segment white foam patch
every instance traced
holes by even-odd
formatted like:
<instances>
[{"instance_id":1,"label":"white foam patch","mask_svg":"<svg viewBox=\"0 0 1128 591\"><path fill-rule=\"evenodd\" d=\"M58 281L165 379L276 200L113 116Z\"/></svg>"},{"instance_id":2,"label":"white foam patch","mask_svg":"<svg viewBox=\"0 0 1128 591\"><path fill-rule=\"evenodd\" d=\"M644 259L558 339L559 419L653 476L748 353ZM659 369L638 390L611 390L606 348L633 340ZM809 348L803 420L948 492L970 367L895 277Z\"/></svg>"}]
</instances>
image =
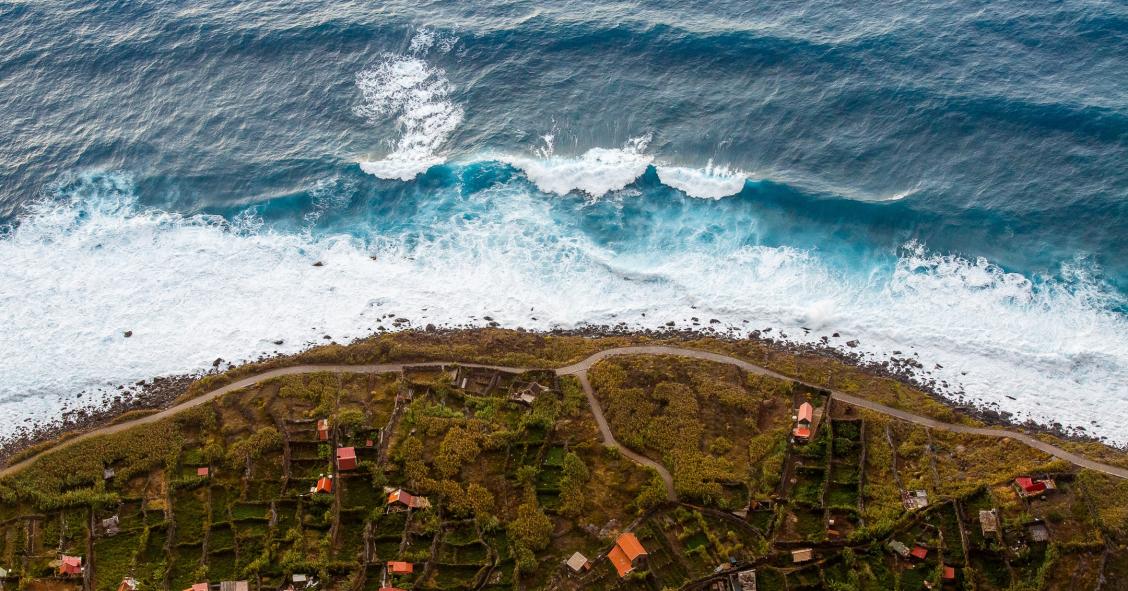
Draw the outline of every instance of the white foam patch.
<instances>
[{"instance_id":1,"label":"white foam patch","mask_svg":"<svg viewBox=\"0 0 1128 591\"><path fill-rule=\"evenodd\" d=\"M1040 421L1086 427L1116 443L1128 443L1128 322L1114 311L1116 297L1089 278L1083 260L1066 267L1064 281L1022 277L983 261L940 255L911 244L894 264L848 270L828 267L817 254L784 247L739 246L740 240L690 243L673 250L599 245L558 210L559 205L518 181L462 196L457 189L417 202L408 228L361 243L348 237L274 233L250 214L231 224L205 216L184 216L138 207L127 178L90 174L72 184L55 200L36 205L0 243L0 377L1 435L29 421L49 421L62 403L92 405L113 394L93 389L158 375L206 369L217 356L237 362L275 349L290 353L328 333L338 340L390 325L386 313L409 318L417 325L479 323L488 315L504 326L543 329L623 322L639 327L692 326L691 316L747 330L772 326L792 340L809 342L838 331L834 345L858 338L859 350L881 356L895 350L914 355L939 379L962 385L969 399ZM589 206L577 200L579 216ZM460 200L452 216L450 199Z\"/></svg>"},{"instance_id":2,"label":"white foam patch","mask_svg":"<svg viewBox=\"0 0 1128 591\"><path fill-rule=\"evenodd\" d=\"M574 191L582 192L594 197L598 197L610 192L621 190L644 174L653 157L644 153L650 136L635 137L620 149L592 148L577 158L554 155L551 144L552 135L543 138L548 146L547 150L539 151L539 157L505 155L497 158L522 170L528 179L544 192L565 195Z\"/></svg>"},{"instance_id":3,"label":"white foam patch","mask_svg":"<svg viewBox=\"0 0 1128 591\"><path fill-rule=\"evenodd\" d=\"M741 193L748 177L743 173L724 166L716 166L710 160L704 168L693 168L674 166L656 166L656 172L661 182L666 185L679 190L691 197L707 199L719 199Z\"/></svg>"},{"instance_id":4,"label":"white foam patch","mask_svg":"<svg viewBox=\"0 0 1128 591\"><path fill-rule=\"evenodd\" d=\"M416 53L427 50L435 43L434 34L423 30L412 39L412 55L386 55L378 65L357 74L356 84L363 94L363 103L355 108L356 113L376 124L393 117L400 134L390 153L381 159L359 162L362 170L379 178L409 181L433 166L443 162L442 148L457 129L463 118L463 109L450 99L451 86L443 70L430 65Z\"/></svg>"}]
</instances>

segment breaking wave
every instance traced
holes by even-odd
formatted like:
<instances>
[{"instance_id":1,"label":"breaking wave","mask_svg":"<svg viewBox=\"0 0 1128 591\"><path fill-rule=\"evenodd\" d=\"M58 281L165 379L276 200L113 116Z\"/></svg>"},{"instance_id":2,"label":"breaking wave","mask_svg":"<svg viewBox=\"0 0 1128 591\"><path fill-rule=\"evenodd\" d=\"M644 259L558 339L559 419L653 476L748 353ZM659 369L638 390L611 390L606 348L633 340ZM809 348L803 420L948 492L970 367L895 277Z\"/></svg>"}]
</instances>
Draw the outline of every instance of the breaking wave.
<instances>
[{"instance_id":1,"label":"breaking wave","mask_svg":"<svg viewBox=\"0 0 1128 591\"><path fill-rule=\"evenodd\" d=\"M827 341L879 361L896 351L919 360L926 376L949 384L953 396L1037 420L1086 428L1117 443L1128 443L1128 404L1119 385L1128 383L1128 324L1120 313L1122 298L1095 279L1099 272L1085 259L1066 262L1054 277L1021 275L984 260L932 252L916 241L885 257L867 257L843 267L849 256L827 251L755 244L750 235L756 208L728 209L729 223L710 228L707 240L695 225L694 209L714 217L726 202L695 198L675 208L630 181L641 173L605 175L614 158L597 165L598 174L578 169L552 178L528 172L474 187L464 179L479 178L482 164L451 169L452 183L416 194L397 194L397 209L366 217L363 209L379 198L357 188L364 176L331 178L310 188L306 203L292 213L297 232L266 218L258 205L225 215L183 215L141 205L128 174L87 173L59 184L0 237L0 321L8 328L0 337L0 414L38 420L53 416L61 404L95 405L113 395L113 384L209 367L216 356L236 362L274 351L294 352L311 343L360 337L404 317L416 325L482 325L486 315L504 326L546 329L622 323L641 328L712 326L739 335L772 327L771 336L799 342ZM646 205L648 220L640 224L615 217L629 214L611 202L559 197L575 189L595 194L623 185ZM628 224L607 239L601 226ZM690 190L719 193L708 185Z\"/></svg>"}]
</instances>

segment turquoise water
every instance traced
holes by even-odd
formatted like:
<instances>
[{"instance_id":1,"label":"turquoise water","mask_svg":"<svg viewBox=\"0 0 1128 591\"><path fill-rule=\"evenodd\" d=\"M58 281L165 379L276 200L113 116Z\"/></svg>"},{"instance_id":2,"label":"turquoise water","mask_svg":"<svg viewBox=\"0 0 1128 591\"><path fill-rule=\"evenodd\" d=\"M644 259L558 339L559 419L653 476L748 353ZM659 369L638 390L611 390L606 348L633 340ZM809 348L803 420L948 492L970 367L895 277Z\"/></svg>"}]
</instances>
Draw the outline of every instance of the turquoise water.
<instances>
[{"instance_id":1,"label":"turquoise water","mask_svg":"<svg viewBox=\"0 0 1128 591\"><path fill-rule=\"evenodd\" d=\"M1128 198L1128 9L1113 3L1069 2L1033 7L1002 3L909 3L893 8L837 4L709 3L387 3L379 7L301 3L73 3L0 5L0 92L8 124L0 129L0 301L0 409L37 421L62 404L98 404L115 384L208 367L216 357L234 360L367 334L402 316L415 324L486 325L545 329L620 324L637 328L710 326L737 335L770 328L790 341L857 344L871 359L914 353L951 395L1045 422L1057 421L1123 442L1128 428L1128 253L1124 243ZM60 355L68 362L45 373L36 360Z\"/></svg>"}]
</instances>

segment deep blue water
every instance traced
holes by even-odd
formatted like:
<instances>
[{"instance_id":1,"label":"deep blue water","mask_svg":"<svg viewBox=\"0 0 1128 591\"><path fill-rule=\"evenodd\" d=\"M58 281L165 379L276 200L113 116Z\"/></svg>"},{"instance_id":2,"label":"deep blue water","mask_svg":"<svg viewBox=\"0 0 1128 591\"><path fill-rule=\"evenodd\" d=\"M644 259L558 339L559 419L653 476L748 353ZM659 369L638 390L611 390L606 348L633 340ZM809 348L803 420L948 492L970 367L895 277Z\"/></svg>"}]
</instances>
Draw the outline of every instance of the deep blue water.
<instances>
[{"instance_id":1,"label":"deep blue water","mask_svg":"<svg viewBox=\"0 0 1128 591\"><path fill-rule=\"evenodd\" d=\"M508 326L546 328L622 322L639 327L714 318L737 333L773 326L802 341L837 332L875 356L913 350L961 395L1033 417L1128 432L1128 7L1114 2L902 2L891 6L836 2L394 2L380 3L92 2L0 3L0 224L0 322L0 406L36 417L83 389L208 366L217 355L236 360L317 340L365 335L393 312L420 323L480 323L487 314ZM75 361L57 375L42 375L32 360L61 352ZM1114 404L1116 420L1078 408L1077 399Z\"/></svg>"}]
</instances>

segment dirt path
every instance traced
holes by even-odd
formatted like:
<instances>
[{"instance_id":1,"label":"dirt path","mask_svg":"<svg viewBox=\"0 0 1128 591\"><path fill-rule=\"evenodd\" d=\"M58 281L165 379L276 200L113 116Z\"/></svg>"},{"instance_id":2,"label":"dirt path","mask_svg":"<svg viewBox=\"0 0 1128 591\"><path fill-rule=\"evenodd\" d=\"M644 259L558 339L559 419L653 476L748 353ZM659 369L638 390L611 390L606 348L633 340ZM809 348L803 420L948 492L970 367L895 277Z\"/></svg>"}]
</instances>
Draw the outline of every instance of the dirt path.
<instances>
[{"instance_id":1,"label":"dirt path","mask_svg":"<svg viewBox=\"0 0 1128 591\"><path fill-rule=\"evenodd\" d=\"M605 444L619 449L625 456L638 463L655 469L663 479L670 499L675 498L672 477L662 465L620 445L614 437L588 380L588 370L601 360L620 355L669 355L692 358L737 366L750 373L799 383L812 388L827 390L838 401L933 429L991 437L1010 438L1077 466L1128 480L1128 469L1100 463L1067 451L1023 433L1003 429L976 427L947 423L796 379L739 359L707 351L667 346L635 346L603 350L575 364L554 370L561 376L571 375L579 378ZM405 367L436 367L459 364L468 367L478 367L518 373L534 369L451 362L427 362L365 365L300 365L276 369L242 379L154 414L93 430L61 443L50 449L57 450L96 436L118 432L140 425L155 422L208 402L222 395L281 376L323 372L356 373L380 373L399 372ZM39 456L34 456L0 470L0 478L21 471Z\"/></svg>"}]
</instances>

